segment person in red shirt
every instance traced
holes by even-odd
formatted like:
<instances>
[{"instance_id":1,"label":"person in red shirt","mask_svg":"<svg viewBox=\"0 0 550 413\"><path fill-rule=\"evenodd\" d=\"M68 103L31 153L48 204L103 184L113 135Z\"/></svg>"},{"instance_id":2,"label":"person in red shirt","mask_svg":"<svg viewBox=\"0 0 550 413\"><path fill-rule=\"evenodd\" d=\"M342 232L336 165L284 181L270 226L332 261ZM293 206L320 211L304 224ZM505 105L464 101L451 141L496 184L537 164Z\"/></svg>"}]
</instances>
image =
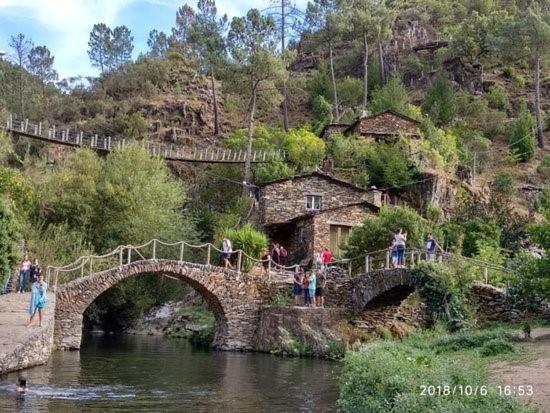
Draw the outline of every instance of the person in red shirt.
<instances>
[{"instance_id":1,"label":"person in red shirt","mask_svg":"<svg viewBox=\"0 0 550 413\"><path fill-rule=\"evenodd\" d=\"M333 256L330 250L326 247L323 248L322 257L323 268L326 268L328 264L329 264L332 262L333 258Z\"/></svg>"}]
</instances>

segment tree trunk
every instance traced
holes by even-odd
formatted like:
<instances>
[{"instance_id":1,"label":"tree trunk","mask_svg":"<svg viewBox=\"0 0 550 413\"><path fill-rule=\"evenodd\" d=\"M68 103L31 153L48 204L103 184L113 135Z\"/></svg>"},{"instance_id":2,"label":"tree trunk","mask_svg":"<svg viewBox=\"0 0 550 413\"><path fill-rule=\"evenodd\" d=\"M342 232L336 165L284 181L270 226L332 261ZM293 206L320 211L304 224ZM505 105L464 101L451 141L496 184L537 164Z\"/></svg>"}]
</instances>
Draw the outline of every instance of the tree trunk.
<instances>
[{"instance_id":1,"label":"tree trunk","mask_svg":"<svg viewBox=\"0 0 550 413\"><path fill-rule=\"evenodd\" d=\"M286 84L286 75L283 81L283 125L285 132L288 132L289 127L288 118L288 94ZM285 0L281 0L281 53L284 53L285 49ZM286 67L285 70L286 73Z\"/></svg>"},{"instance_id":2,"label":"tree trunk","mask_svg":"<svg viewBox=\"0 0 550 413\"><path fill-rule=\"evenodd\" d=\"M23 94L23 68L22 64L20 64L19 71L19 102L20 114L23 119L25 115L24 113Z\"/></svg>"},{"instance_id":3,"label":"tree trunk","mask_svg":"<svg viewBox=\"0 0 550 413\"><path fill-rule=\"evenodd\" d=\"M368 98L368 56L369 48L367 34L368 33L364 33L364 39L363 37L364 47L364 85L363 108L365 109L367 108Z\"/></svg>"},{"instance_id":4,"label":"tree trunk","mask_svg":"<svg viewBox=\"0 0 550 413\"><path fill-rule=\"evenodd\" d=\"M378 54L379 62L380 80L382 85L384 85L386 81L383 50L381 41L379 41L378 44Z\"/></svg>"},{"instance_id":5,"label":"tree trunk","mask_svg":"<svg viewBox=\"0 0 550 413\"><path fill-rule=\"evenodd\" d=\"M215 83L214 72L212 67L210 74L211 74L211 85L213 102L214 120L214 134L215 136L219 135L219 116L217 100Z\"/></svg>"},{"instance_id":6,"label":"tree trunk","mask_svg":"<svg viewBox=\"0 0 550 413\"><path fill-rule=\"evenodd\" d=\"M256 105L257 84L252 84L252 94L249 108L248 131L248 138L247 143L245 165L243 190L242 194L244 198L250 195L251 172L251 163L252 149L254 126L254 117L255 113Z\"/></svg>"},{"instance_id":7,"label":"tree trunk","mask_svg":"<svg viewBox=\"0 0 550 413\"><path fill-rule=\"evenodd\" d=\"M329 42L329 53L330 67L333 92L334 117L335 117L334 121L338 122L340 115L339 117L338 99L336 85L335 75L333 61L333 53L332 42Z\"/></svg>"},{"instance_id":8,"label":"tree trunk","mask_svg":"<svg viewBox=\"0 0 550 413\"><path fill-rule=\"evenodd\" d=\"M536 59L535 70L535 100L534 104L536 121L536 131L538 147L542 149L544 146L544 136L542 124L540 105L540 57Z\"/></svg>"}]
</instances>

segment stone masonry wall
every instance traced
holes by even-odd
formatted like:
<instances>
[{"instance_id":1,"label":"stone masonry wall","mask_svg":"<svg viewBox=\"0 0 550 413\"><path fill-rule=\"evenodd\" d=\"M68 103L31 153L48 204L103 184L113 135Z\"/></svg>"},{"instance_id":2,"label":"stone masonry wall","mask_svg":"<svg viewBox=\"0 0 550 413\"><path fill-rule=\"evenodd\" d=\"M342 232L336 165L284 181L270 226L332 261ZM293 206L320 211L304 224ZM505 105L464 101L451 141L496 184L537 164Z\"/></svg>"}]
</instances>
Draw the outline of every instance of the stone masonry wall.
<instances>
[{"instance_id":1,"label":"stone masonry wall","mask_svg":"<svg viewBox=\"0 0 550 413\"><path fill-rule=\"evenodd\" d=\"M351 206L330 211L321 212L314 216L314 234L313 247L314 251L319 251L324 247L329 247L330 235L330 225L347 225L352 226L357 225L361 225L367 216L373 216L374 215L370 209L363 205L353 205Z\"/></svg>"},{"instance_id":2,"label":"stone masonry wall","mask_svg":"<svg viewBox=\"0 0 550 413\"><path fill-rule=\"evenodd\" d=\"M258 321L261 300L255 276L217 267L167 260L150 260L136 262L75 280L61 287L57 293L56 317L54 340L57 349L76 349L80 347L82 327L82 315L87 307L102 293L127 277L147 274L170 275L187 283L200 293L216 317L214 347L223 350L251 350L253 338Z\"/></svg>"},{"instance_id":3,"label":"stone masonry wall","mask_svg":"<svg viewBox=\"0 0 550 413\"><path fill-rule=\"evenodd\" d=\"M13 371L19 370L38 365L45 364L48 360L53 348L54 318L54 309L56 305L56 301L55 294L48 294L48 302L44 312L43 324L41 328L33 326L29 327L27 333L22 337L18 338L18 343L7 352L0 355L0 375ZM33 322L37 323L37 319Z\"/></svg>"},{"instance_id":4,"label":"stone masonry wall","mask_svg":"<svg viewBox=\"0 0 550 413\"><path fill-rule=\"evenodd\" d=\"M368 200L366 191L316 175L292 178L264 186L261 190L260 203L260 209L262 216L262 225L284 222L303 215L307 214L306 207L306 195L322 195L322 210L334 208Z\"/></svg>"}]
</instances>

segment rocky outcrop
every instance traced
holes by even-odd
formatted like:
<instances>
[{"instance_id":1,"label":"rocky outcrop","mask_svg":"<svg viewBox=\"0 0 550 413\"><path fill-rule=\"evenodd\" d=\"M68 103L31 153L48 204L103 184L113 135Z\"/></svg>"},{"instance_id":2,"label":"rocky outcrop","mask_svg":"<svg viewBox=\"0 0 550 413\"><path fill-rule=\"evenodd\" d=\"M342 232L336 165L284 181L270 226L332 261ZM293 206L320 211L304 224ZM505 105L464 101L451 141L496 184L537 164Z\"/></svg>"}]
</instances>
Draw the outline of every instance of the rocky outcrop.
<instances>
[{"instance_id":1,"label":"rocky outcrop","mask_svg":"<svg viewBox=\"0 0 550 413\"><path fill-rule=\"evenodd\" d=\"M345 351L345 340L339 330L339 324L348 324L349 313L344 309L330 308L284 307L269 307L262 310L255 340L255 349L259 351L294 356L310 356L336 358L338 352Z\"/></svg>"}]
</instances>

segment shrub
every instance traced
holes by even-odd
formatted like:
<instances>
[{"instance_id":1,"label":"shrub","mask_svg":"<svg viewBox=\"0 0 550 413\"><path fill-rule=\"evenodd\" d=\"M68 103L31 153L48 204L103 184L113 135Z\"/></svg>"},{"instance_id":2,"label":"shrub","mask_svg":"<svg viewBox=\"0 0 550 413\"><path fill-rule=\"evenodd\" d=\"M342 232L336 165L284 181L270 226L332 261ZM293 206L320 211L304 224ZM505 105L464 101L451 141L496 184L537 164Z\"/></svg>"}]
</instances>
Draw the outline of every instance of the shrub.
<instances>
[{"instance_id":1,"label":"shrub","mask_svg":"<svg viewBox=\"0 0 550 413\"><path fill-rule=\"evenodd\" d=\"M450 83L444 76L438 76L427 92L423 104L423 109L434 122L437 125L448 125L453 119L456 113L456 103L454 93Z\"/></svg>"},{"instance_id":2,"label":"shrub","mask_svg":"<svg viewBox=\"0 0 550 413\"><path fill-rule=\"evenodd\" d=\"M255 182L257 184L259 184L282 178L288 177L294 174L295 172L293 168L280 159L275 159L269 162L260 164L254 168Z\"/></svg>"},{"instance_id":3,"label":"shrub","mask_svg":"<svg viewBox=\"0 0 550 413\"><path fill-rule=\"evenodd\" d=\"M383 142L377 142L368 147L365 159L365 168L369 173L372 183L379 187L392 186L405 187L414 181L418 172L416 168L409 159L404 148L398 144L390 144Z\"/></svg>"},{"instance_id":4,"label":"shrub","mask_svg":"<svg viewBox=\"0 0 550 413\"><path fill-rule=\"evenodd\" d=\"M500 246L501 230L497 223L490 221L488 222L480 218L475 218L463 224L465 235L463 245L463 253L465 256L472 257L479 253L478 246L479 246L478 241L482 241L486 243L486 245L492 245L496 247Z\"/></svg>"},{"instance_id":5,"label":"shrub","mask_svg":"<svg viewBox=\"0 0 550 413\"><path fill-rule=\"evenodd\" d=\"M3 288L6 279L10 272L14 268L18 261L20 252L19 243L19 229L14 214L6 201L0 197L0 281L0 288Z\"/></svg>"},{"instance_id":6,"label":"shrub","mask_svg":"<svg viewBox=\"0 0 550 413\"><path fill-rule=\"evenodd\" d=\"M533 116L529 113L525 107L522 110L518 119L511 124L508 131L508 139L510 151L514 154L518 161L525 162L529 161L534 156L535 150L535 121Z\"/></svg>"},{"instance_id":7,"label":"shrub","mask_svg":"<svg viewBox=\"0 0 550 413\"><path fill-rule=\"evenodd\" d=\"M351 107L356 107L362 104L363 94L363 82L361 79L349 77L346 77L338 82L337 88L338 92L338 98L340 102L346 106Z\"/></svg>"},{"instance_id":8,"label":"shrub","mask_svg":"<svg viewBox=\"0 0 550 413\"><path fill-rule=\"evenodd\" d=\"M507 92L505 88L500 85L496 84L491 86L485 96L488 102L489 107L498 110L504 111L508 109L509 105L509 101Z\"/></svg>"},{"instance_id":9,"label":"shrub","mask_svg":"<svg viewBox=\"0 0 550 413\"><path fill-rule=\"evenodd\" d=\"M345 342L341 340L328 340L327 345L325 356L329 359L334 360L339 360L343 359L345 355L347 350Z\"/></svg>"},{"instance_id":10,"label":"shrub","mask_svg":"<svg viewBox=\"0 0 550 413\"><path fill-rule=\"evenodd\" d=\"M242 269L245 271L249 271L254 264L253 258L254 259L259 259L262 250L268 246L268 242L267 237L264 233L256 230L249 222L239 229L226 229L224 232L224 237L228 238L233 243L233 250L241 250L253 259L249 258L243 255L242 260Z\"/></svg>"},{"instance_id":11,"label":"shrub","mask_svg":"<svg viewBox=\"0 0 550 413\"><path fill-rule=\"evenodd\" d=\"M450 222L445 222L440 228L443 234L443 241L442 243L444 250L458 254L461 254L463 245L464 238L465 234L462 225Z\"/></svg>"},{"instance_id":12,"label":"shrub","mask_svg":"<svg viewBox=\"0 0 550 413\"><path fill-rule=\"evenodd\" d=\"M496 338L487 342L480 348L479 352L482 357L486 357L515 352L516 350L515 346L509 341L502 338Z\"/></svg>"},{"instance_id":13,"label":"shrub","mask_svg":"<svg viewBox=\"0 0 550 413\"><path fill-rule=\"evenodd\" d=\"M482 331L461 331L436 340L431 344L431 348L437 353L442 353L455 352L469 349L482 348L489 342L496 341L503 343L509 343L512 338L511 334L500 330L484 330Z\"/></svg>"},{"instance_id":14,"label":"shrub","mask_svg":"<svg viewBox=\"0 0 550 413\"><path fill-rule=\"evenodd\" d=\"M546 154L545 154L541 162L537 168L537 173L547 180L550 180L550 155Z\"/></svg>"},{"instance_id":15,"label":"shrub","mask_svg":"<svg viewBox=\"0 0 550 413\"><path fill-rule=\"evenodd\" d=\"M323 96L319 95L313 98L311 104L312 111L314 118L318 125L323 125L327 123L331 118L332 110L332 106Z\"/></svg>"},{"instance_id":16,"label":"shrub","mask_svg":"<svg viewBox=\"0 0 550 413\"><path fill-rule=\"evenodd\" d=\"M410 106L408 102L408 97L406 88L398 77L394 76L388 80L388 81L383 87L375 89L372 94L372 100L370 104L370 108L374 114L390 109L405 115L410 115Z\"/></svg>"},{"instance_id":17,"label":"shrub","mask_svg":"<svg viewBox=\"0 0 550 413\"><path fill-rule=\"evenodd\" d=\"M492 184L492 189L498 194L504 196L510 196L515 192L515 188L513 176L510 172L501 172L496 175Z\"/></svg>"},{"instance_id":18,"label":"shrub","mask_svg":"<svg viewBox=\"0 0 550 413\"><path fill-rule=\"evenodd\" d=\"M289 130L286 146L289 160L300 170L311 169L320 163L324 156L325 152L325 142L320 138L311 132L304 128Z\"/></svg>"}]
</instances>

